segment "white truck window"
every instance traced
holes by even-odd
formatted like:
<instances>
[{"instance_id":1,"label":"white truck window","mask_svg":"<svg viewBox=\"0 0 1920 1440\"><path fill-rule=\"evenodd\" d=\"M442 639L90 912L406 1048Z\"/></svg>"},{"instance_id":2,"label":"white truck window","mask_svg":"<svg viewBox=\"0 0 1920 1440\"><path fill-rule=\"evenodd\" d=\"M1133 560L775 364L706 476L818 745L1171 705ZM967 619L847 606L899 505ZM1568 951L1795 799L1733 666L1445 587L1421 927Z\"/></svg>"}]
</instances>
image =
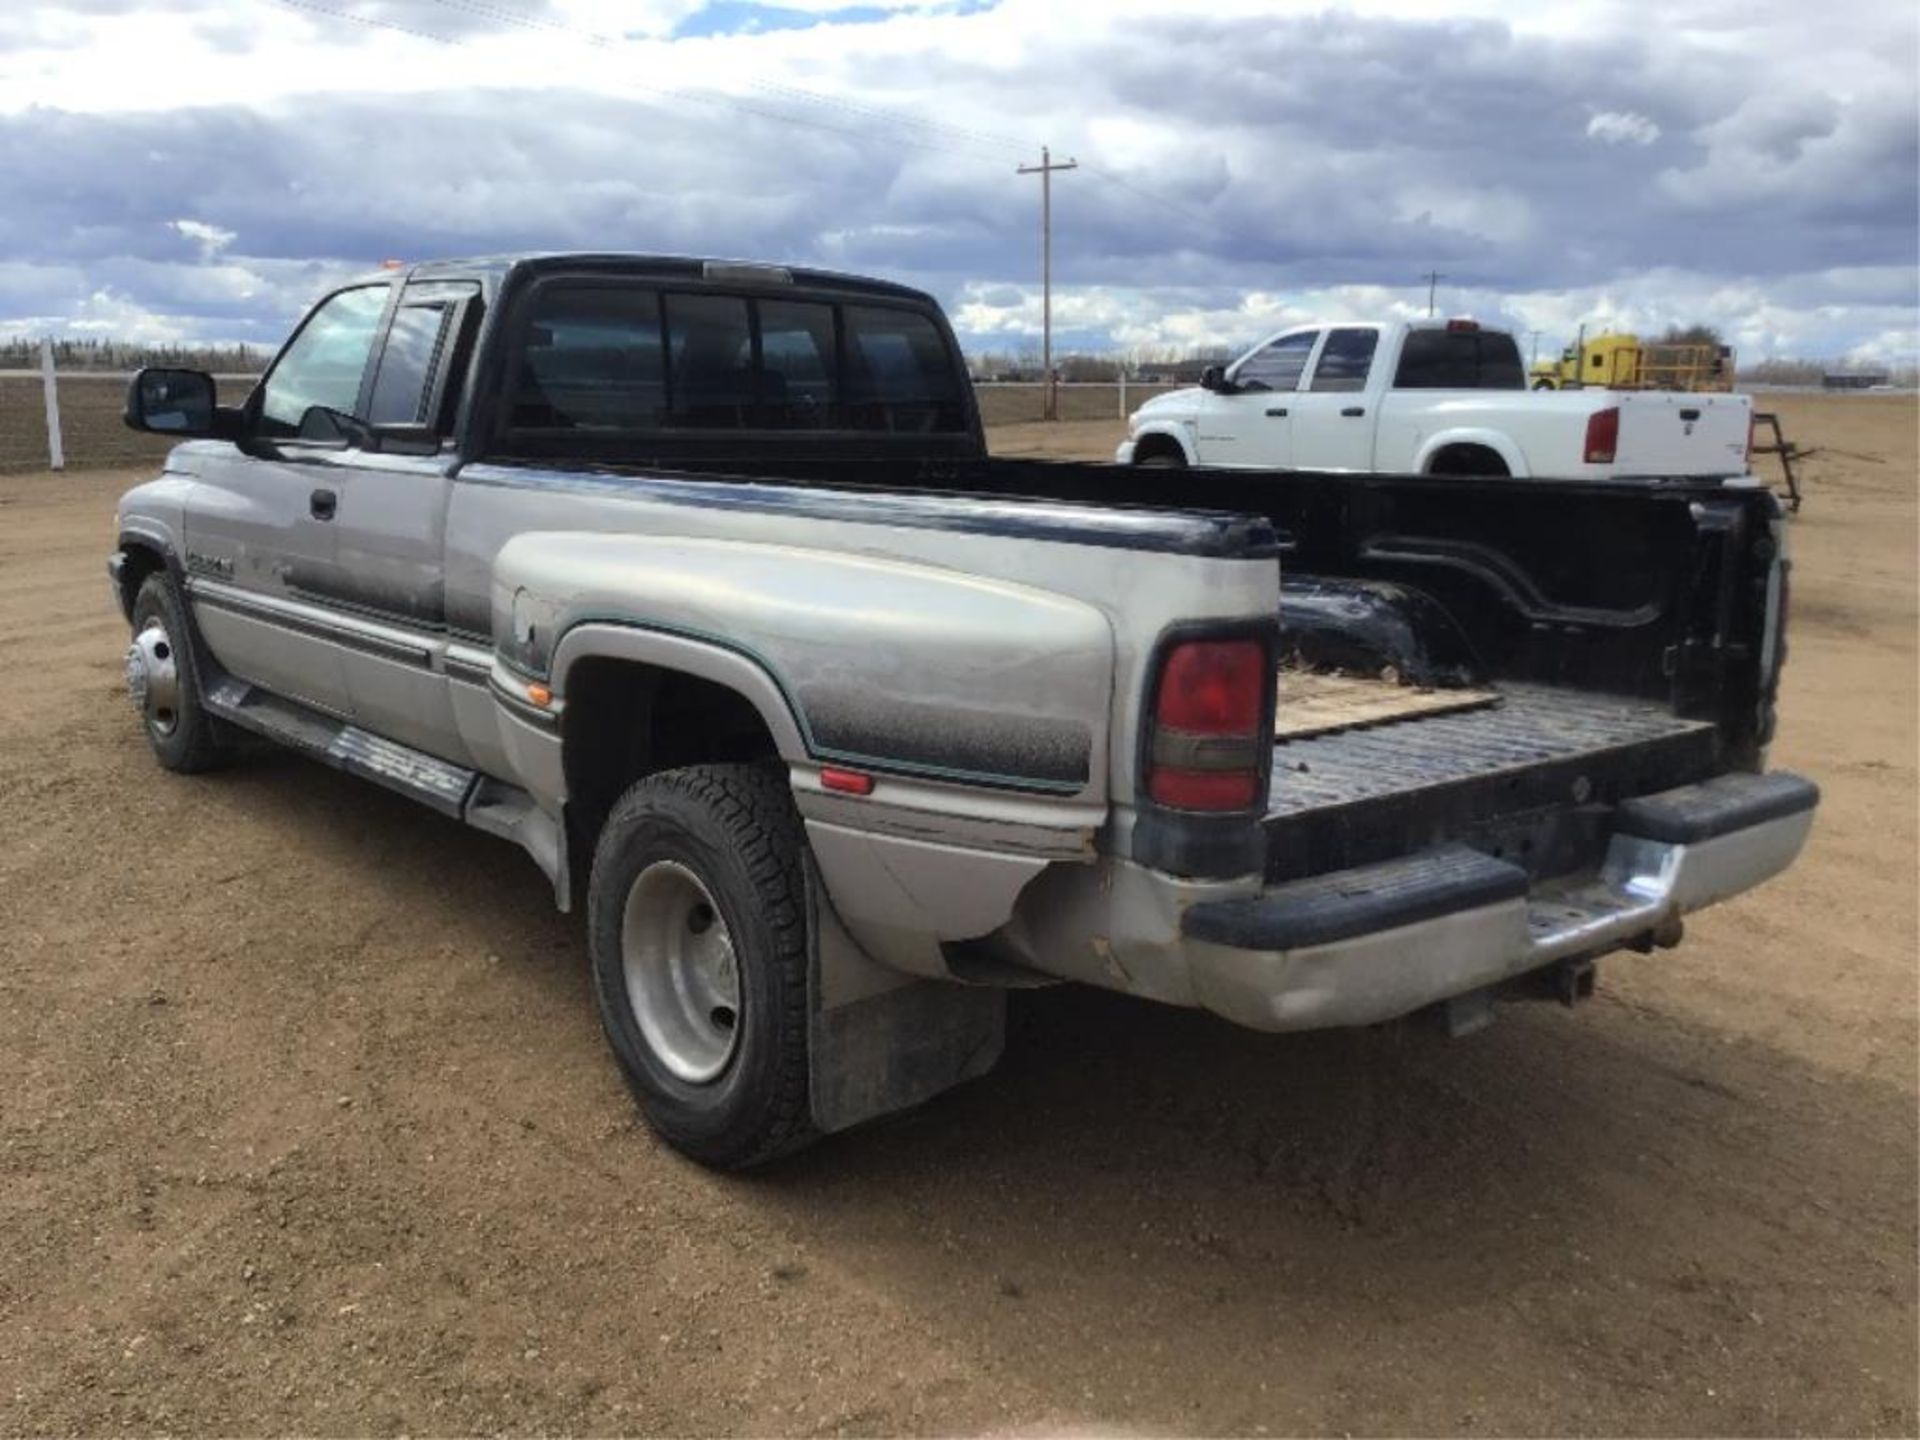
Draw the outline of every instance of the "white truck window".
<instances>
[{"instance_id":1,"label":"white truck window","mask_svg":"<svg viewBox=\"0 0 1920 1440\"><path fill-rule=\"evenodd\" d=\"M1234 381L1243 391L1290 391L1296 388L1319 332L1306 331L1280 337L1246 358L1234 373Z\"/></svg>"},{"instance_id":2,"label":"white truck window","mask_svg":"<svg viewBox=\"0 0 1920 1440\"><path fill-rule=\"evenodd\" d=\"M1408 331L1394 380L1394 389L1525 390L1526 376L1515 340L1504 332L1454 328L1421 328Z\"/></svg>"},{"instance_id":3,"label":"white truck window","mask_svg":"<svg viewBox=\"0 0 1920 1440\"><path fill-rule=\"evenodd\" d=\"M1374 328L1342 327L1330 331L1316 363L1309 389L1314 392L1356 392L1364 389L1378 342L1378 333Z\"/></svg>"}]
</instances>

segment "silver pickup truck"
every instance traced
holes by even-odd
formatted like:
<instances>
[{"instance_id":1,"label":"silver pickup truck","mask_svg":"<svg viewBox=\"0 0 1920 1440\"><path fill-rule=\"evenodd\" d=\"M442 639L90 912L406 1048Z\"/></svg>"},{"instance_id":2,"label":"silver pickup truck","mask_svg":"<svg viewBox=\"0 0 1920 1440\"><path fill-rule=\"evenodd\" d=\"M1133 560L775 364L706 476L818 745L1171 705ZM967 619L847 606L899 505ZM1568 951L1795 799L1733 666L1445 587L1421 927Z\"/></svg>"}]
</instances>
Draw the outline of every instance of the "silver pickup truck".
<instances>
[{"instance_id":1,"label":"silver pickup truck","mask_svg":"<svg viewBox=\"0 0 1920 1440\"><path fill-rule=\"evenodd\" d=\"M220 407L207 375L148 369L129 387L128 423L184 440L120 505L112 587L133 628L126 680L155 755L179 773L225 762L248 733L283 743L521 845L586 921L596 996L613 1051L658 1133L705 1164L744 1167L982 1074L1001 1052L1006 989L1069 979L1208 1011L1264 1031L1372 1024L1426 1010L1459 1031L1485 1023L1495 994L1588 992L1598 955L1676 943L1682 915L1764 881L1794 860L1818 797L1809 782L1765 769L1788 599L1780 511L1764 490L1685 481L1570 482L1138 468L989 458L956 343L932 300L896 285L798 269L640 256L554 254L387 270L321 299L240 407Z\"/></svg>"}]
</instances>

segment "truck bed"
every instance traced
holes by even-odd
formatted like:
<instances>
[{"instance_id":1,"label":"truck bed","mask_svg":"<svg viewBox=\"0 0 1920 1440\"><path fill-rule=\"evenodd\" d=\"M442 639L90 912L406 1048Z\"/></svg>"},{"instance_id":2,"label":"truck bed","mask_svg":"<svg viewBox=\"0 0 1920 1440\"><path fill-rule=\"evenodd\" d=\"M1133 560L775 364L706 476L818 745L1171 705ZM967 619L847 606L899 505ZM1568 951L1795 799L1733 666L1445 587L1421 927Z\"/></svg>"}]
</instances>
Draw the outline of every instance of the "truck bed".
<instances>
[{"instance_id":1,"label":"truck bed","mask_svg":"<svg viewBox=\"0 0 1920 1440\"><path fill-rule=\"evenodd\" d=\"M1612 802L1712 775L1718 763L1717 729L1710 722L1677 718L1665 707L1645 701L1545 685L1518 683L1499 686L1498 699L1440 713L1415 713L1334 730L1279 738L1274 747L1271 799L1266 824L1269 837L1269 879L1290 879L1408 853L1430 843L1467 839L1540 875L1560 874L1596 861L1605 841L1605 818Z\"/></svg>"}]
</instances>

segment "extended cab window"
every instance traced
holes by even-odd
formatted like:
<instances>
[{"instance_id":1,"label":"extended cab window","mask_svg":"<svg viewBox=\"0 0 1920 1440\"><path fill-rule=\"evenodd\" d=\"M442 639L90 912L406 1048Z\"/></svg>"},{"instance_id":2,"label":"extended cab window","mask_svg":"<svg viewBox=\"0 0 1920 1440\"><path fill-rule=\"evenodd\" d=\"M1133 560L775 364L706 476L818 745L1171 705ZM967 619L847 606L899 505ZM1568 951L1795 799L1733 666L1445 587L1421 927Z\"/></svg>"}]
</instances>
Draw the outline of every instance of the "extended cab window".
<instances>
[{"instance_id":1,"label":"extended cab window","mask_svg":"<svg viewBox=\"0 0 1920 1440\"><path fill-rule=\"evenodd\" d=\"M515 429L637 429L658 427L665 419L666 389L659 294L654 289L631 286L554 284L541 289L535 300L509 397L508 424Z\"/></svg>"},{"instance_id":2,"label":"extended cab window","mask_svg":"<svg viewBox=\"0 0 1920 1440\"><path fill-rule=\"evenodd\" d=\"M298 438L310 412L317 406L351 416L356 413L361 387L391 286L375 285L342 291L324 302L308 319L263 384L257 432L270 438ZM336 439L339 433L337 426L321 424L309 430L313 439Z\"/></svg>"},{"instance_id":3,"label":"extended cab window","mask_svg":"<svg viewBox=\"0 0 1920 1440\"><path fill-rule=\"evenodd\" d=\"M966 390L953 352L940 329L922 312L878 306L844 306L822 301L665 290L613 281L568 281L544 284L533 294L512 375L504 425L512 431L867 430L918 433L967 431Z\"/></svg>"},{"instance_id":4,"label":"extended cab window","mask_svg":"<svg viewBox=\"0 0 1920 1440\"><path fill-rule=\"evenodd\" d=\"M1319 332L1307 331L1281 337L1258 350L1241 362L1234 374L1235 384L1244 391L1290 391L1296 388Z\"/></svg>"},{"instance_id":5,"label":"extended cab window","mask_svg":"<svg viewBox=\"0 0 1920 1440\"><path fill-rule=\"evenodd\" d=\"M1378 341L1378 332L1371 328L1348 327L1331 329L1316 363L1309 389L1314 392L1356 392L1364 389Z\"/></svg>"},{"instance_id":6,"label":"extended cab window","mask_svg":"<svg viewBox=\"0 0 1920 1440\"><path fill-rule=\"evenodd\" d=\"M1525 390L1526 381L1516 342L1510 334L1447 328L1413 329L1407 334L1394 381L1395 389L1470 389Z\"/></svg>"},{"instance_id":7,"label":"extended cab window","mask_svg":"<svg viewBox=\"0 0 1920 1440\"><path fill-rule=\"evenodd\" d=\"M934 323L922 313L881 307L849 306L844 309L847 363L847 424L854 429L925 433L962 431L967 427L964 392L954 355Z\"/></svg>"}]
</instances>

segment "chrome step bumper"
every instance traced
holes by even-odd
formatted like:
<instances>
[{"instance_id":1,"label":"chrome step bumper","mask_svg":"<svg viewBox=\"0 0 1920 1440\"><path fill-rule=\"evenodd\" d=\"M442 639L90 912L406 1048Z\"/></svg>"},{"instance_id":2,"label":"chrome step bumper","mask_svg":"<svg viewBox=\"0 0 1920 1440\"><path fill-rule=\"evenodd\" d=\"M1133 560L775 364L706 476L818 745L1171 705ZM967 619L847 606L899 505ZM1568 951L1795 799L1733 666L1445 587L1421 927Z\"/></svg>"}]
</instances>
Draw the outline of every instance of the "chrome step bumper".
<instances>
[{"instance_id":1,"label":"chrome step bumper","mask_svg":"<svg viewBox=\"0 0 1920 1440\"><path fill-rule=\"evenodd\" d=\"M1236 1022L1269 1031L1361 1025L1386 1020L1570 958L1594 956L1651 938L1682 916L1759 884L1791 865L1806 840L1818 800L1817 786L1795 775L1729 775L1628 802L1618 809L1615 833L1598 874L1531 885L1520 868L1461 846L1448 846L1395 861L1274 886L1252 896L1191 904L1180 919L1193 1002Z\"/></svg>"}]
</instances>

